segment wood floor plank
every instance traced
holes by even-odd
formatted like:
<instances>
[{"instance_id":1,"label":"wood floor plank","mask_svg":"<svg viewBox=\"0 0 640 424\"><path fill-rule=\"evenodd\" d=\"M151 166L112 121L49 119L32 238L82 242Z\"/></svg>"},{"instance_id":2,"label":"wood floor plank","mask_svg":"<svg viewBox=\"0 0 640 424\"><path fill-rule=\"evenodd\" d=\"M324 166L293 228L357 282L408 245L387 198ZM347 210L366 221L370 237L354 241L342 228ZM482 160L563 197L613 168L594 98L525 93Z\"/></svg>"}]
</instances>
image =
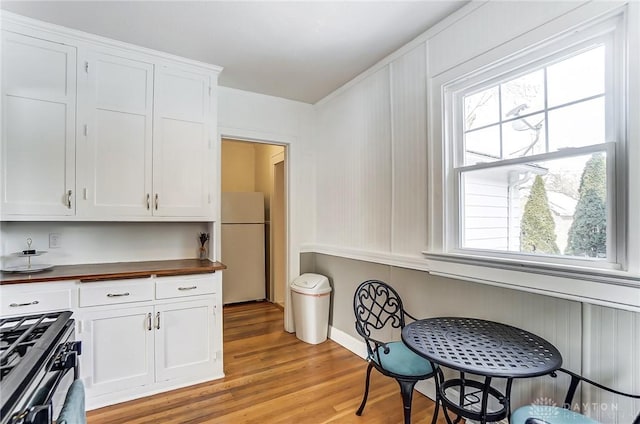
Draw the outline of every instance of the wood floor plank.
<instances>
[{"instance_id":1,"label":"wood floor plank","mask_svg":"<svg viewBox=\"0 0 640 424\"><path fill-rule=\"evenodd\" d=\"M251 423L338 424L396 424L402 422L402 404L398 384L393 380L373 371L369 399L363 415L359 417L355 415L363 394L366 362L356 355L330 340L317 345L308 345L283 330L283 311L275 305L264 302L228 306L224 308L224 346L225 378L91 411L87 415L89 424L196 424L200 423L223 424ZM415 391L412 410L412 423L417 424L430 423L434 405L432 401ZM440 416L437 424L445 423L444 417Z\"/></svg>"}]
</instances>

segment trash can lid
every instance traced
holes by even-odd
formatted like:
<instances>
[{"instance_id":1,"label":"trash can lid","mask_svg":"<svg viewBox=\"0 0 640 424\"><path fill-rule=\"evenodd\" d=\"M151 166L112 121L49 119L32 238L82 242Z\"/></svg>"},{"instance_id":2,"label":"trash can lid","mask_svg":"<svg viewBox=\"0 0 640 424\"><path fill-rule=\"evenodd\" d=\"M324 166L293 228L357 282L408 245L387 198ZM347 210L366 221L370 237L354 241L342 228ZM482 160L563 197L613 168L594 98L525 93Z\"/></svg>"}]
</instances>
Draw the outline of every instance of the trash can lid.
<instances>
[{"instance_id":1,"label":"trash can lid","mask_svg":"<svg viewBox=\"0 0 640 424\"><path fill-rule=\"evenodd\" d=\"M291 289L294 291L305 294L323 294L331 292L331 287L327 277L322 275L310 273L305 273L295 278L291 284Z\"/></svg>"}]
</instances>

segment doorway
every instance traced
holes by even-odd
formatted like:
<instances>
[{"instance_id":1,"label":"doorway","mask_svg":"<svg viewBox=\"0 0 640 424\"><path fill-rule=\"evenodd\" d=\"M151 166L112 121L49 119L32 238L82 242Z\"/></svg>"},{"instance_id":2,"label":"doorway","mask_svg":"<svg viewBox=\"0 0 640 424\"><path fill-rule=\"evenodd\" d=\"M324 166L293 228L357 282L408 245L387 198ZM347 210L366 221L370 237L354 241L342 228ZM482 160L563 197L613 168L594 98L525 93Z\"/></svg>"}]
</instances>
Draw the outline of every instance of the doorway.
<instances>
[{"instance_id":1,"label":"doorway","mask_svg":"<svg viewBox=\"0 0 640 424\"><path fill-rule=\"evenodd\" d=\"M221 151L221 185L222 199L228 192L259 192L264 194L264 265L262 270L264 277L264 298L283 309L285 304L287 273L286 212L287 197L286 184L286 145L226 138L223 137ZM231 277L233 270L228 268L225 275ZM223 239L222 259L224 263L225 251ZM233 282L238 285L243 282Z\"/></svg>"}]
</instances>

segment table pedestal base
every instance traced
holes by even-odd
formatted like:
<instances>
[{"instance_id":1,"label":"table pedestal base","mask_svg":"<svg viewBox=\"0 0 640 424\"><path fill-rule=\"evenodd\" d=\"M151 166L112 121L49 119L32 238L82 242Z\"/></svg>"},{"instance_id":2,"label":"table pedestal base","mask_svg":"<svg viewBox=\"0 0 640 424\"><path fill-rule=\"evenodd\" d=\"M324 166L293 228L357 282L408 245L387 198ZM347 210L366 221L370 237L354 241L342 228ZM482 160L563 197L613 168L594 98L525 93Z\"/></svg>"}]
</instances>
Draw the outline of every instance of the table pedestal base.
<instances>
[{"instance_id":1,"label":"table pedestal base","mask_svg":"<svg viewBox=\"0 0 640 424\"><path fill-rule=\"evenodd\" d=\"M458 416L453 422L458 422L462 418L471 419L483 423L500 421L508 416L509 412L509 393L512 380L508 380L507 387L507 395L505 395L490 385L491 381L490 377L485 378L485 382L465 379L462 375L462 378L446 380L441 380L438 385L438 390L445 417L448 423L453 423L446 412L450 410ZM457 391L459 395L459 401L452 400L447 394L448 389ZM494 403L499 403L501 408L494 411L488 411L489 402Z\"/></svg>"}]
</instances>

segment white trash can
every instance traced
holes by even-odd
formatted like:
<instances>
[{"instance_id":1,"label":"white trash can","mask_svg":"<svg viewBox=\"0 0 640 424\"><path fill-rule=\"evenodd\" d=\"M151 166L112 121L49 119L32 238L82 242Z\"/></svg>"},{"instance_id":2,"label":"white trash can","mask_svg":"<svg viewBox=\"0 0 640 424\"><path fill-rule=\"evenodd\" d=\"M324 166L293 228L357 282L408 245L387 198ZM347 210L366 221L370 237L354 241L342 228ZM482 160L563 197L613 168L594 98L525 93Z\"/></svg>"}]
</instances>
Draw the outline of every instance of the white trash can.
<instances>
[{"instance_id":1,"label":"white trash can","mask_svg":"<svg viewBox=\"0 0 640 424\"><path fill-rule=\"evenodd\" d=\"M327 277L318 274L306 273L297 277L291 282L290 287L292 292L293 310L295 328L297 338L309 344L318 344L327 340L331 287Z\"/></svg>"}]
</instances>

